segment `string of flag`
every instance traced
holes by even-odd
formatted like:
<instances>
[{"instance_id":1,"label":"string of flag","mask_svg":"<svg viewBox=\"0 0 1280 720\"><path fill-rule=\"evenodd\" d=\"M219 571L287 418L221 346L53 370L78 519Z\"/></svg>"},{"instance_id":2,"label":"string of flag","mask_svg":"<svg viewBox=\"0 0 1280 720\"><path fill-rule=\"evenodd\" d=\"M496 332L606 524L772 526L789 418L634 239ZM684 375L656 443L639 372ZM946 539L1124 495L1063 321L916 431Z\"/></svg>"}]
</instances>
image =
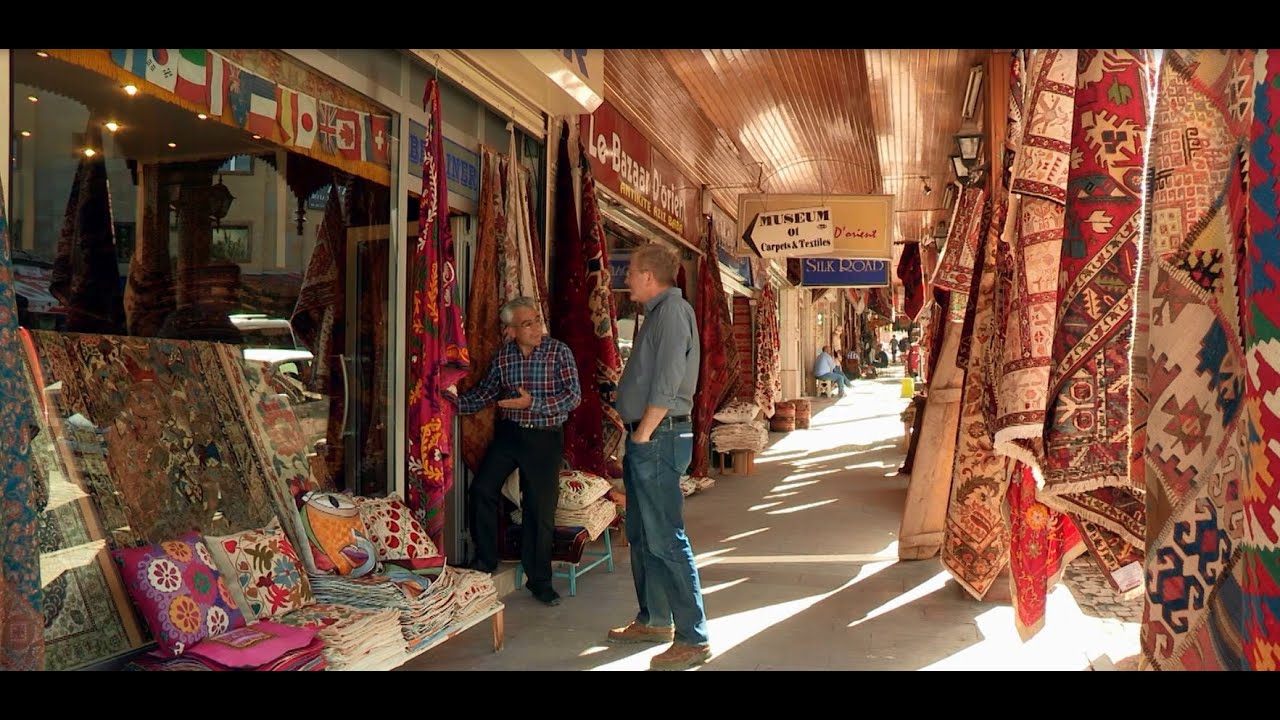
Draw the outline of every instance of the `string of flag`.
<instances>
[{"instance_id":1,"label":"string of flag","mask_svg":"<svg viewBox=\"0 0 1280 720\"><path fill-rule=\"evenodd\" d=\"M279 141L282 145L307 149L315 149L353 161L365 161L390 167L390 116L364 112L329 103L251 72L221 55L206 49L111 49L111 60L126 71L207 111L209 115L220 118L229 110L236 126L257 135Z\"/></svg>"}]
</instances>

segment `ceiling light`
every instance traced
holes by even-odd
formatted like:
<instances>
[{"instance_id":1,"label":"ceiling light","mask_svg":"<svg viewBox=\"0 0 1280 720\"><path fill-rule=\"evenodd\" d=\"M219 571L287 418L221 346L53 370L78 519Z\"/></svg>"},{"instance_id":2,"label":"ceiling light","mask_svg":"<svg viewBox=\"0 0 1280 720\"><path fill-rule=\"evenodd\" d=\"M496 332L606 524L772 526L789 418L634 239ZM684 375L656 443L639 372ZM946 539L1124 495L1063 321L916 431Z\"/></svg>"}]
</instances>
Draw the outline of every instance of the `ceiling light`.
<instances>
[{"instance_id":1,"label":"ceiling light","mask_svg":"<svg viewBox=\"0 0 1280 720\"><path fill-rule=\"evenodd\" d=\"M95 156L97 151L90 147L91 148L86 148L81 152L87 157L91 157Z\"/></svg>"},{"instance_id":2,"label":"ceiling light","mask_svg":"<svg viewBox=\"0 0 1280 720\"><path fill-rule=\"evenodd\" d=\"M107 121L104 125L109 131L113 133L118 131L121 126L117 122L113 121Z\"/></svg>"},{"instance_id":3,"label":"ceiling light","mask_svg":"<svg viewBox=\"0 0 1280 720\"><path fill-rule=\"evenodd\" d=\"M204 113L198 113L197 116L200 120L204 120L208 119L208 115Z\"/></svg>"},{"instance_id":4,"label":"ceiling light","mask_svg":"<svg viewBox=\"0 0 1280 720\"><path fill-rule=\"evenodd\" d=\"M132 97L138 93L138 87L132 84L127 84L123 86L124 92Z\"/></svg>"},{"instance_id":5,"label":"ceiling light","mask_svg":"<svg viewBox=\"0 0 1280 720\"><path fill-rule=\"evenodd\" d=\"M929 184L927 178L922 178L923 182L923 194L927 196L932 193L932 188Z\"/></svg>"},{"instance_id":6,"label":"ceiling light","mask_svg":"<svg viewBox=\"0 0 1280 720\"><path fill-rule=\"evenodd\" d=\"M19 134L23 137L29 137L33 134L30 131L24 130Z\"/></svg>"},{"instance_id":7,"label":"ceiling light","mask_svg":"<svg viewBox=\"0 0 1280 720\"><path fill-rule=\"evenodd\" d=\"M167 144L169 148L176 148L177 146L176 142L170 142Z\"/></svg>"},{"instance_id":8,"label":"ceiling light","mask_svg":"<svg viewBox=\"0 0 1280 720\"><path fill-rule=\"evenodd\" d=\"M253 134L252 137L252 139L256 140L260 140L261 138L261 136L257 134Z\"/></svg>"},{"instance_id":9,"label":"ceiling light","mask_svg":"<svg viewBox=\"0 0 1280 720\"><path fill-rule=\"evenodd\" d=\"M48 52L42 51L36 51L36 55L41 58L48 58L49 56Z\"/></svg>"},{"instance_id":10,"label":"ceiling light","mask_svg":"<svg viewBox=\"0 0 1280 720\"><path fill-rule=\"evenodd\" d=\"M39 98L33 95L29 95L27 98L29 101L35 103L39 101Z\"/></svg>"}]
</instances>

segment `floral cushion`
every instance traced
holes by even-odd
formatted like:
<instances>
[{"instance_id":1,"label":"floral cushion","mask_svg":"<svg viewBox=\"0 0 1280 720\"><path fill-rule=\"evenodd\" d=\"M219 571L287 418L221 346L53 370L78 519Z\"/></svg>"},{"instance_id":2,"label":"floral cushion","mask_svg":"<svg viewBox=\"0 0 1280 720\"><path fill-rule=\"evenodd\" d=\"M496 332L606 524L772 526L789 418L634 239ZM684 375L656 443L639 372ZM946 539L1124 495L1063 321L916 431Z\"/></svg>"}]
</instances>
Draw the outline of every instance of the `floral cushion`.
<instances>
[{"instance_id":1,"label":"floral cushion","mask_svg":"<svg viewBox=\"0 0 1280 720\"><path fill-rule=\"evenodd\" d=\"M415 560L439 557L440 553L419 523L397 495L393 494L385 498L355 497L361 517L381 561L402 560Z\"/></svg>"},{"instance_id":2,"label":"floral cushion","mask_svg":"<svg viewBox=\"0 0 1280 720\"><path fill-rule=\"evenodd\" d=\"M123 581L132 600L162 651L179 656L188 648L201 640L244 626L244 618L200 535L192 532L177 539L147 546L114 550L112 556L120 568Z\"/></svg>"},{"instance_id":3,"label":"floral cushion","mask_svg":"<svg viewBox=\"0 0 1280 720\"><path fill-rule=\"evenodd\" d=\"M239 608L250 620L274 617L306 606L315 602L308 577L303 571L295 549L281 529L268 530L251 530L231 535L206 538L210 552Z\"/></svg>"},{"instance_id":4,"label":"floral cushion","mask_svg":"<svg viewBox=\"0 0 1280 720\"><path fill-rule=\"evenodd\" d=\"M264 620L203 640L188 649L188 653L214 662L224 667L252 669L271 663L288 652L304 648L311 643L317 633L316 629L293 627Z\"/></svg>"},{"instance_id":5,"label":"floral cushion","mask_svg":"<svg viewBox=\"0 0 1280 720\"><path fill-rule=\"evenodd\" d=\"M582 510L606 495L613 487L609 481L598 476L579 471L561 471L559 478L560 487L559 491L558 508L568 510Z\"/></svg>"}]
</instances>

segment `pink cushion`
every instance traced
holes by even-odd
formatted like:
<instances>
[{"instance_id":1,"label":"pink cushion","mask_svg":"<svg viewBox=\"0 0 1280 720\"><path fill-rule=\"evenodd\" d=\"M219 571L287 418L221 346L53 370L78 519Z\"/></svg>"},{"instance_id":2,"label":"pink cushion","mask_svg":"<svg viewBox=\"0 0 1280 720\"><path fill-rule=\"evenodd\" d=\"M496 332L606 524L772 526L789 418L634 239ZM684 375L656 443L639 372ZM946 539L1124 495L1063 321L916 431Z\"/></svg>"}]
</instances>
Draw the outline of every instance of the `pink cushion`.
<instances>
[{"instance_id":1,"label":"pink cushion","mask_svg":"<svg viewBox=\"0 0 1280 720\"><path fill-rule=\"evenodd\" d=\"M207 638L188 648L187 653L209 660L228 668L256 668L276 660L288 652L305 647L312 642L317 632L313 629L287 626L269 621L261 621L250 625L238 628L217 636Z\"/></svg>"},{"instance_id":2,"label":"pink cushion","mask_svg":"<svg viewBox=\"0 0 1280 720\"><path fill-rule=\"evenodd\" d=\"M122 579L132 600L161 649L173 655L179 655L202 639L244 626L245 622L200 535L193 532L174 540L147 546L116 550L111 553L121 571Z\"/></svg>"}]
</instances>

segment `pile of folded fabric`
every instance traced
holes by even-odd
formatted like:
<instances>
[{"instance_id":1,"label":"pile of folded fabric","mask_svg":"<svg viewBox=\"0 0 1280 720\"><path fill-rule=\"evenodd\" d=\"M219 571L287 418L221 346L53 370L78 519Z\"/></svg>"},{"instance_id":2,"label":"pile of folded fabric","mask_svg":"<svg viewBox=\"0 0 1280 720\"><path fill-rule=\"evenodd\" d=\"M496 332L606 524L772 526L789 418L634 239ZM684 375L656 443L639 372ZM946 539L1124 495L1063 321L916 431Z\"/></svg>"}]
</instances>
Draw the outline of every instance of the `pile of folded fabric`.
<instances>
[{"instance_id":1,"label":"pile of folded fabric","mask_svg":"<svg viewBox=\"0 0 1280 720\"><path fill-rule=\"evenodd\" d=\"M558 508L555 517L555 525L566 527L582 527L587 530L590 538L594 541L613 523L617 516L617 507L615 503L607 498L602 498L581 509L573 510Z\"/></svg>"},{"instance_id":2,"label":"pile of folded fabric","mask_svg":"<svg viewBox=\"0 0 1280 720\"><path fill-rule=\"evenodd\" d=\"M464 623L487 611L498 602L498 593L491 575L476 571L449 569L445 571L453 575L455 604L454 623Z\"/></svg>"},{"instance_id":3,"label":"pile of folded fabric","mask_svg":"<svg viewBox=\"0 0 1280 720\"><path fill-rule=\"evenodd\" d=\"M762 452L767 445L769 437L767 424L763 421L755 420L749 422L724 424L716 426L711 432L711 440L716 452L727 453L734 451L741 451Z\"/></svg>"},{"instance_id":4,"label":"pile of folded fabric","mask_svg":"<svg viewBox=\"0 0 1280 720\"><path fill-rule=\"evenodd\" d=\"M282 624L316 629L318 638L324 642L324 654L330 670L380 670L396 666L406 660L401 637L398 612L393 609L368 610L340 604L318 603L292 612L279 619Z\"/></svg>"},{"instance_id":5,"label":"pile of folded fabric","mask_svg":"<svg viewBox=\"0 0 1280 720\"><path fill-rule=\"evenodd\" d=\"M299 628L271 622L259 622L250 624L204 640L186 649L182 655L174 657L160 650L128 662L124 670L131 671L319 671L327 669L328 664L324 651L324 644L314 629Z\"/></svg>"}]
</instances>

